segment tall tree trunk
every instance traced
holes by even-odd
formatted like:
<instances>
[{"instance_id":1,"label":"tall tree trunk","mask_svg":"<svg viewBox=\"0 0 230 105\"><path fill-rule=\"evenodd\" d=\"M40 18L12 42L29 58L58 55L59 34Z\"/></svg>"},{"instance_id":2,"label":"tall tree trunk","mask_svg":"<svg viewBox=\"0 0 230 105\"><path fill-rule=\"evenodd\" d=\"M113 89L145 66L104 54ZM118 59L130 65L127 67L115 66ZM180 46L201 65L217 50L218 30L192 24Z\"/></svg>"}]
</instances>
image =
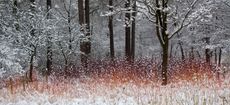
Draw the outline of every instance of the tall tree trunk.
<instances>
[{"instance_id":1,"label":"tall tree trunk","mask_svg":"<svg viewBox=\"0 0 230 105\"><path fill-rule=\"evenodd\" d=\"M71 14L70 9L67 13L68 17L68 25L69 39L69 50L72 50L72 37L71 24L71 16L70 12ZM69 8L70 8L70 7L69 6Z\"/></svg>"},{"instance_id":2,"label":"tall tree trunk","mask_svg":"<svg viewBox=\"0 0 230 105\"><path fill-rule=\"evenodd\" d=\"M86 53L88 58L89 55L87 54L90 54L91 50L91 45L90 38L91 40L90 36L91 38L90 24L90 13L89 0L85 0L85 15L86 29L86 37L88 40L86 44Z\"/></svg>"},{"instance_id":3,"label":"tall tree trunk","mask_svg":"<svg viewBox=\"0 0 230 105\"><path fill-rule=\"evenodd\" d=\"M91 37L90 24L90 13L89 0L85 0L85 3L84 0L78 0L78 4L79 18L79 22L81 26L81 30L84 36L82 40L81 39L80 47L80 51L84 54L81 54L81 62L83 67L87 68L87 64L90 52L91 52L91 41L90 43L91 38L89 37ZM85 28L84 26L85 24Z\"/></svg>"},{"instance_id":4,"label":"tall tree trunk","mask_svg":"<svg viewBox=\"0 0 230 105\"><path fill-rule=\"evenodd\" d=\"M82 33L84 33L84 25L83 27L84 23L84 13L85 15L84 10L84 2L83 1L85 0L78 0L78 9L79 21L79 25L80 23Z\"/></svg>"},{"instance_id":5,"label":"tall tree trunk","mask_svg":"<svg viewBox=\"0 0 230 105\"><path fill-rule=\"evenodd\" d=\"M169 15L165 12L158 9L156 11L155 17L156 19L156 34L158 39L159 39L162 49L163 52L162 57L162 85L167 85L168 80L167 79L168 60L168 55L169 41L169 37L167 31L167 15ZM163 9L167 8L167 4L168 2L164 0L163 0L160 2L159 0L155 0L156 6L156 8L161 8ZM161 2L161 6L160 4Z\"/></svg>"},{"instance_id":6,"label":"tall tree trunk","mask_svg":"<svg viewBox=\"0 0 230 105\"><path fill-rule=\"evenodd\" d=\"M85 30L84 26L85 22L84 23L85 18L83 17L85 17L84 4L84 0L78 0L78 12L79 18L80 30L82 35L85 36L85 34L84 30ZM82 66L86 67L85 66L87 61L85 55L86 57L85 53L84 55L85 51L84 38L84 36L82 40L81 38L80 47L80 51L82 52L81 57L81 62Z\"/></svg>"},{"instance_id":7,"label":"tall tree trunk","mask_svg":"<svg viewBox=\"0 0 230 105\"><path fill-rule=\"evenodd\" d=\"M162 46L163 50L162 61L163 59L162 64L162 85L167 85L168 80L167 76L168 62L168 45L169 47L168 41L165 41L165 44Z\"/></svg>"},{"instance_id":8,"label":"tall tree trunk","mask_svg":"<svg viewBox=\"0 0 230 105\"><path fill-rule=\"evenodd\" d=\"M222 55L222 50L223 49L219 48L219 56L218 63L218 67L221 67L221 63ZM217 78L220 79L220 72L222 71L217 71Z\"/></svg>"},{"instance_id":9,"label":"tall tree trunk","mask_svg":"<svg viewBox=\"0 0 230 105\"><path fill-rule=\"evenodd\" d=\"M131 45L130 40L131 30L130 21L131 17L130 10L130 0L126 0L125 6L127 13L125 13L125 56L128 61L132 60L131 59L131 58L130 54L131 55L130 53L131 49L130 51L131 48L130 43Z\"/></svg>"},{"instance_id":10,"label":"tall tree trunk","mask_svg":"<svg viewBox=\"0 0 230 105\"><path fill-rule=\"evenodd\" d=\"M210 64L211 60L211 53L209 48L206 48L205 51L206 63ZM207 37L205 39L207 45L211 44L210 43L210 39L211 38Z\"/></svg>"},{"instance_id":11,"label":"tall tree trunk","mask_svg":"<svg viewBox=\"0 0 230 105\"><path fill-rule=\"evenodd\" d=\"M34 51L31 51L31 56L29 68L29 81L32 82L33 80L33 74L32 76L33 72L33 62L36 50L34 46L34 48ZM33 16L34 14L35 8L34 4L35 6L35 0L30 0L30 9L32 13ZM31 32L30 30L30 35L33 36L35 35L35 29L34 31L33 26ZM33 46L31 43L30 47L32 47Z\"/></svg>"},{"instance_id":12,"label":"tall tree trunk","mask_svg":"<svg viewBox=\"0 0 230 105\"><path fill-rule=\"evenodd\" d=\"M46 63L47 75L51 75L50 74L52 70L52 54L53 56L52 47L52 40L51 42L52 38L52 37L49 31L52 31L50 30L46 33L48 33L47 36L47 62ZM52 6L51 2L52 4L51 0L47 0L47 19L51 19L51 14L49 13Z\"/></svg>"},{"instance_id":13,"label":"tall tree trunk","mask_svg":"<svg viewBox=\"0 0 230 105\"><path fill-rule=\"evenodd\" d=\"M108 24L110 39L110 56L112 60L113 60L115 56L114 49L114 38L113 23L113 15L112 15L110 16L109 17L109 24ZM112 8L113 4L113 0L109 0L109 11L112 12L113 12L113 6Z\"/></svg>"},{"instance_id":14,"label":"tall tree trunk","mask_svg":"<svg viewBox=\"0 0 230 105\"><path fill-rule=\"evenodd\" d=\"M136 8L137 10L136 5L136 0L133 0L133 6L132 21L132 32L131 36L132 34L131 43L131 52L130 50L131 54L131 60L134 61L135 55L135 41L136 27L136 13L137 15Z\"/></svg>"}]
</instances>

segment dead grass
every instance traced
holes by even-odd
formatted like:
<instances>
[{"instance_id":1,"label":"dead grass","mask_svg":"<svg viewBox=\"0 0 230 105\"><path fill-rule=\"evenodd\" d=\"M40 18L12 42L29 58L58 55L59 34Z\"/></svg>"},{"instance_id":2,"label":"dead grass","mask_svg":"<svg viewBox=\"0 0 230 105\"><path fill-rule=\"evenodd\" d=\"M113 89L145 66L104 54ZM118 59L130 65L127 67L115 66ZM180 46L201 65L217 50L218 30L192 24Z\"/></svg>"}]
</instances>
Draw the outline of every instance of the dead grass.
<instances>
[{"instance_id":1,"label":"dead grass","mask_svg":"<svg viewBox=\"0 0 230 105\"><path fill-rule=\"evenodd\" d=\"M3 83L6 84L6 87L11 90L13 94L19 91L28 90L26 91L31 91L35 90L40 93L47 92L60 96L75 89L76 91L76 82L83 84L83 88L89 91L94 91L93 87L98 85L113 88L127 84L133 84L140 87L148 86L155 87L161 87L160 84L161 79L160 76L160 70L159 63L154 61L153 59L139 59L133 63L129 63L124 60L115 60L114 62L108 61L91 61L87 70L82 68L78 68L78 70L69 70L72 71L68 73L67 78L64 78L63 72L57 72L50 76L49 77L48 81L37 73L34 73L34 82L25 82L21 76L15 76L11 84L9 80L4 80ZM207 64L200 60L195 61L188 60L184 61L174 60L173 63L170 63L169 70L169 84L173 87L183 86L183 84L189 83L203 85L203 87L209 87L206 85L211 83L215 84L219 84L216 86L222 86L225 80L221 79L217 79L215 74L217 70L212 66Z\"/></svg>"}]
</instances>

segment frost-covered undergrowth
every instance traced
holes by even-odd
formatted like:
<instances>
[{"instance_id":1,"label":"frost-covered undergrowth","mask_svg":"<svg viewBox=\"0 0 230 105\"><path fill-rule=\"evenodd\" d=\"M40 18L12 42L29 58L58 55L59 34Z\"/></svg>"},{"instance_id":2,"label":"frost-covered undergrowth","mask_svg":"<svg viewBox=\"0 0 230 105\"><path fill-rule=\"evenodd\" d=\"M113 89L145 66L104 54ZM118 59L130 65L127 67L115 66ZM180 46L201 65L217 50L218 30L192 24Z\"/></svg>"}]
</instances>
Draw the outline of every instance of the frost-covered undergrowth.
<instances>
[{"instance_id":1,"label":"frost-covered undergrowth","mask_svg":"<svg viewBox=\"0 0 230 105\"><path fill-rule=\"evenodd\" d=\"M13 95L10 88L4 88L0 90L0 105L230 105L230 84L229 80L218 84L213 82L191 83L183 82L172 84L167 85L169 86L162 86L154 84L149 84L139 83L137 84L133 82L117 83L116 84L112 83L105 82L98 80L87 79L83 80L78 79L71 82L52 83L38 82L31 83L27 85L26 91L23 91L23 86L18 86L13 88Z\"/></svg>"}]
</instances>

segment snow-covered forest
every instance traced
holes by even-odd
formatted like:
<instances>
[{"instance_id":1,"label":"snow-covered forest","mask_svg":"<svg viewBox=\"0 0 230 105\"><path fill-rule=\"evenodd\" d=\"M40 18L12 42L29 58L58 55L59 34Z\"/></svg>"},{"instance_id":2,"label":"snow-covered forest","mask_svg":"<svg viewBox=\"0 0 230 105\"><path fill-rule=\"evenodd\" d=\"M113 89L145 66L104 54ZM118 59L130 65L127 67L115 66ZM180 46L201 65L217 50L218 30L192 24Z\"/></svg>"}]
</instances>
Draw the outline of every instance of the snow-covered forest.
<instances>
[{"instance_id":1,"label":"snow-covered forest","mask_svg":"<svg viewBox=\"0 0 230 105\"><path fill-rule=\"evenodd\" d=\"M119 105L213 105L226 105L230 104L230 17L230 0L0 0L0 105L46 105Z\"/></svg>"}]
</instances>

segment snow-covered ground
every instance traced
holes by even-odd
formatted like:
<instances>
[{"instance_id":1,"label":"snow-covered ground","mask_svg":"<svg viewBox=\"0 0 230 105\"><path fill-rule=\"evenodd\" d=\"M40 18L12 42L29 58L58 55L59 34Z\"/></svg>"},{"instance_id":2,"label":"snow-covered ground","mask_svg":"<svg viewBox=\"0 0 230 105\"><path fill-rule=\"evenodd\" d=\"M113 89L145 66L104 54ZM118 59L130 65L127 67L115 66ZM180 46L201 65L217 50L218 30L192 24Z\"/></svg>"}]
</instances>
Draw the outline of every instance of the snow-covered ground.
<instances>
[{"instance_id":1,"label":"snow-covered ground","mask_svg":"<svg viewBox=\"0 0 230 105\"><path fill-rule=\"evenodd\" d=\"M130 82L113 84L114 83L107 83L96 81L85 81L77 80L77 81L65 83L66 82L58 83L51 83L37 82L27 85L26 91L23 91L23 87L21 86L14 87L12 95L10 88L4 88L0 90L0 105L230 105L230 90L229 81L226 81L220 84L213 83L211 82L203 84L199 83L190 84L185 82L186 83L180 83L164 86L149 84L140 83L138 84Z\"/></svg>"}]
</instances>

